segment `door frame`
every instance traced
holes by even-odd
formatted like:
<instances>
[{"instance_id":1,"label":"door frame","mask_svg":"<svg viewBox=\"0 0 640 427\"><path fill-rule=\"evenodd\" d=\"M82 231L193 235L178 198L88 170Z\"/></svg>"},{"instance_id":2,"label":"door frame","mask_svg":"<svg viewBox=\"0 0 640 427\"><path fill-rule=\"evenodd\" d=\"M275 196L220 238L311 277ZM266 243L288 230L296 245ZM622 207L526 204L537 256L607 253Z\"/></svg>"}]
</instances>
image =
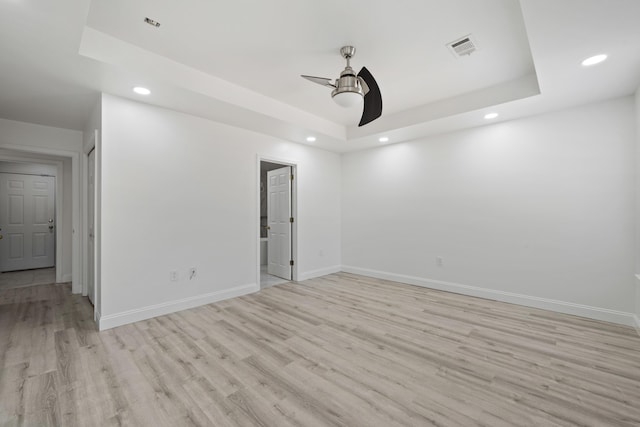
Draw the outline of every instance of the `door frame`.
<instances>
[{"instance_id":1,"label":"door frame","mask_svg":"<svg viewBox=\"0 0 640 427\"><path fill-rule=\"evenodd\" d=\"M290 261L293 259L292 254L292 223L290 219L293 218L292 205L292 184L293 168L287 165L277 164L277 168L266 171L267 178L265 190L266 190L267 218L267 274L285 279L289 281L292 280L292 266ZM283 183L279 180L275 181L273 186L271 180L282 176L284 170L286 175L284 186L286 188L287 206L282 206L279 201L272 200L274 190L281 194ZM289 245L286 258L282 259L275 255L282 251L281 244ZM281 243L280 237L282 232L286 233L287 239ZM261 198L261 214L260 223L262 226L262 195ZM271 236L278 236L278 239L271 240ZM263 176L262 167L261 165L261 177ZM276 206L271 205L272 201ZM284 208L285 212L280 210ZM263 186L261 182L261 190Z\"/></svg>"},{"instance_id":2,"label":"door frame","mask_svg":"<svg viewBox=\"0 0 640 427\"><path fill-rule=\"evenodd\" d=\"M88 220L88 203L89 185L88 181L89 173L89 155L92 150L95 151L94 166L94 240L94 263L93 267L94 303L94 321L98 321L101 315L101 295L100 270L101 226L100 228L101 214L100 210L101 202L101 194L100 190L101 186L100 169L101 155L100 132L98 129L94 129L89 140L83 146L83 161L82 165L83 171L82 189L83 199L82 207L83 223L83 237L82 241L83 245L83 269L82 296L88 296L88 271L89 262L88 255L89 251Z\"/></svg>"},{"instance_id":3,"label":"door frame","mask_svg":"<svg viewBox=\"0 0 640 427\"><path fill-rule=\"evenodd\" d=\"M260 207L261 161L279 164L291 167L294 178L291 184L291 210L294 221L291 228L291 255L294 262L292 270L292 281L298 281L298 268L299 264L298 249L298 224L299 220L298 213L298 161L291 159L279 158L273 156L258 154L256 164L256 208L254 217L254 222L256 241L256 252L255 256L256 274L256 283L259 290L260 288L260 277L261 273L260 262L260 220L261 214Z\"/></svg>"},{"instance_id":4,"label":"door frame","mask_svg":"<svg viewBox=\"0 0 640 427\"><path fill-rule=\"evenodd\" d=\"M62 228L61 223L63 216L62 206L63 196L63 161L41 159L22 157L18 155L0 153L0 161L19 163L24 163L50 165L56 166L54 202L54 206L56 218L55 237L55 261L56 283L63 283L72 279L64 276L62 264L64 260L62 248Z\"/></svg>"},{"instance_id":5,"label":"door frame","mask_svg":"<svg viewBox=\"0 0 640 427\"><path fill-rule=\"evenodd\" d=\"M81 214L81 158L79 152L59 149L34 146L6 144L0 143L0 149L8 150L12 153L0 153L0 159L11 161L24 161L40 163L53 162L58 166L58 176L56 180L56 191L58 200L62 200L63 162L54 160L36 160L32 158L20 157L20 154L51 156L67 158L71 160L72 202L71 212L62 212L62 203L56 203L56 215L61 215L57 218L62 219L64 214L71 215L72 231L72 255L63 253L61 227L56 227L56 282L72 281L72 293L82 293L82 281L83 261L81 246L82 239ZM63 276L62 268L64 260L71 256L72 272L70 277Z\"/></svg>"}]
</instances>

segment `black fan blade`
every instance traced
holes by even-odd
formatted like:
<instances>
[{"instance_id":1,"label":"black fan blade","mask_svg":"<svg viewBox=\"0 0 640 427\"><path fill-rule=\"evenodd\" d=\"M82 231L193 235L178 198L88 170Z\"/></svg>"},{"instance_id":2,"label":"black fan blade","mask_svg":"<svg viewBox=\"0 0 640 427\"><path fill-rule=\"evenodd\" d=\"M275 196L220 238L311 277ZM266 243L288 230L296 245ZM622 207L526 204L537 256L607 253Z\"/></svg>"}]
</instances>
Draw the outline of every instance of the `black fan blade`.
<instances>
[{"instance_id":1,"label":"black fan blade","mask_svg":"<svg viewBox=\"0 0 640 427\"><path fill-rule=\"evenodd\" d=\"M330 87L334 88L336 87L334 84L330 83L332 79L326 78L318 77L303 75L300 76L310 81L321 85Z\"/></svg>"},{"instance_id":2,"label":"black fan blade","mask_svg":"<svg viewBox=\"0 0 640 427\"><path fill-rule=\"evenodd\" d=\"M363 80L368 88L368 93L365 89L363 115L358 126L360 127L369 123L380 117L382 113L382 99L379 87L372 75L364 66L358 74L358 78Z\"/></svg>"}]
</instances>

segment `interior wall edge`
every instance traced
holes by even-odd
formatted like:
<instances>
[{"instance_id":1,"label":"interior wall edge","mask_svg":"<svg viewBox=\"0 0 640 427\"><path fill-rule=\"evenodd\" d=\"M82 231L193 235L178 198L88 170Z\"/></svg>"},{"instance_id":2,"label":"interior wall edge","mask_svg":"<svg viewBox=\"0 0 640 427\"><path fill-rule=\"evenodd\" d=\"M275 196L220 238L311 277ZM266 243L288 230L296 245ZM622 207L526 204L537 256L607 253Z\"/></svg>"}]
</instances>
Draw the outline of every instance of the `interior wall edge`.
<instances>
[{"instance_id":1,"label":"interior wall edge","mask_svg":"<svg viewBox=\"0 0 640 427\"><path fill-rule=\"evenodd\" d=\"M343 265L342 271L349 273L418 286L460 294L488 299L567 314L634 327L640 332L640 324L637 317L632 313L578 304L569 302L483 288L475 286L405 275L389 272L374 270L353 266Z\"/></svg>"},{"instance_id":2,"label":"interior wall edge","mask_svg":"<svg viewBox=\"0 0 640 427\"><path fill-rule=\"evenodd\" d=\"M338 265L325 268L309 271L300 273L298 281L302 281L331 274L337 273L342 271L342 265Z\"/></svg>"},{"instance_id":3,"label":"interior wall edge","mask_svg":"<svg viewBox=\"0 0 640 427\"><path fill-rule=\"evenodd\" d=\"M97 313L97 319L98 329L101 331L128 324L184 310L241 296L250 294L260 290L259 284L252 283L252 284L243 285L228 289L167 302L103 316Z\"/></svg>"},{"instance_id":4,"label":"interior wall edge","mask_svg":"<svg viewBox=\"0 0 640 427\"><path fill-rule=\"evenodd\" d=\"M635 312L634 317L635 325L634 325L639 336L640 336L640 274L636 274L635 277L636 278L635 283Z\"/></svg>"}]
</instances>

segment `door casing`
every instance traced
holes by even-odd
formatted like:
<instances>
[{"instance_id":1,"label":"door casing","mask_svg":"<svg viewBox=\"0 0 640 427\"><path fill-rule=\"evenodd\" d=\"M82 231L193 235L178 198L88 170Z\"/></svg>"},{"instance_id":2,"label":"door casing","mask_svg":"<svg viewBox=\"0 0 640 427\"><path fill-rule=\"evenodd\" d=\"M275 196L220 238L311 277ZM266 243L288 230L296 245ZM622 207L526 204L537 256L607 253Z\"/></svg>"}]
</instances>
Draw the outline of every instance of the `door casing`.
<instances>
[{"instance_id":1,"label":"door casing","mask_svg":"<svg viewBox=\"0 0 640 427\"><path fill-rule=\"evenodd\" d=\"M95 148L88 153L87 185L88 189L87 194L87 225L86 229L87 239L87 281L87 295L92 304L96 306L95 277L95 190Z\"/></svg>"},{"instance_id":2,"label":"door casing","mask_svg":"<svg viewBox=\"0 0 640 427\"><path fill-rule=\"evenodd\" d=\"M254 218L256 242L255 262L256 268L256 282L258 289L260 286L260 179L260 164L262 161L280 164L284 166L291 166L292 174L295 177L291 183L291 210L294 221L291 228L291 255L294 262L292 270L292 281L298 281L298 184L298 162L294 159L281 158L265 155L258 154L256 164L256 208Z\"/></svg>"},{"instance_id":3,"label":"door casing","mask_svg":"<svg viewBox=\"0 0 640 427\"><path fill-rule=\"evenodd\" d=\"M45 158L37 158L32 154L45 156L54 155L58 156L58 153L49 152L49 150L20 150L19 147L4 144L0 144L0 150L9 150L9 152L0 152L0 160L11 162L36 164L55 165L56 167L55 193L56 197L55 211L56 221L59 222L55 228L55 235L56 245L55 249L56 257L55 263L56 275L56 283L66 282L72 280L73 275L70 277L65 276L63 271L64 259L69 256L64 254L62 249L63 243L63 228L60 222L64 218L63 214L72 215L72 212L63 212L63 179L64 167L62 161ZM77 253L73 250L72 259L72 266L75 266L76 258ZM75 230L76 223L75 222L76 218L72 216L72 226ZM76 245L75 234L72 238L72 245ZM78 293L79 291L73 288L73 292Z\"/></svg>"}]
</instances>

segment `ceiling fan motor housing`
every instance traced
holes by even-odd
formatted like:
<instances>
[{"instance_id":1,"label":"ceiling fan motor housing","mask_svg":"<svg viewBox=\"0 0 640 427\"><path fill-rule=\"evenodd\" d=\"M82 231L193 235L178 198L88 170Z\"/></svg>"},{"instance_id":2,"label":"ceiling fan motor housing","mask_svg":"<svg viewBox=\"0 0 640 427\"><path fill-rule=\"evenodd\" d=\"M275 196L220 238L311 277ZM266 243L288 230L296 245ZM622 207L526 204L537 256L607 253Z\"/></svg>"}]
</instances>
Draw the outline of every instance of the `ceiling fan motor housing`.
<instances>
[{"instance_id":1,"label":"ceiling fan motor housing","mask_svg":"<svg viewBox=\"0 0 640 427\"><path fill-rule=\"evenodd\" d=\"M353 69L349 65L341 73L340 78L336 82L336 88L332 92L332 98L339 94L347 92L356 93L364 97L364 92L356 75Z\"/></svg>"}]
</instances>

